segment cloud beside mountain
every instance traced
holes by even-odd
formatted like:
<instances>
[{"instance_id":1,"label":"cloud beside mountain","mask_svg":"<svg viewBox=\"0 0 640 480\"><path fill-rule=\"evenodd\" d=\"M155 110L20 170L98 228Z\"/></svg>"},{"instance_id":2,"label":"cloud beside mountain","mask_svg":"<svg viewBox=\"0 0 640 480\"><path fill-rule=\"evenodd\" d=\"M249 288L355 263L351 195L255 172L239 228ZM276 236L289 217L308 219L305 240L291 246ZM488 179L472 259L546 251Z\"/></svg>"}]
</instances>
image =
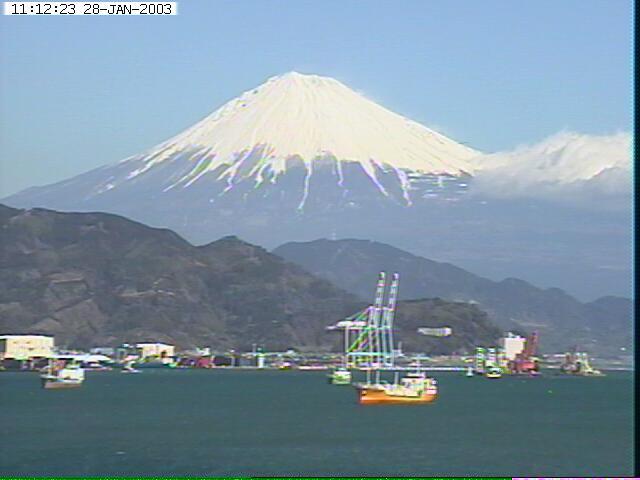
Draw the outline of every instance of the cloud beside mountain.
<instances>
[{"instance_id":1,"label":"cloud beside mountain","mask_svg":"<svg viewBox=\"0 0 640 480\"><path fill-rule=\"evenodd\" d=\"M632 183L631 162L631 134L624 132L608 135L590 135L571 132L561 132L543 140L537 144L521 146L513 150L480 156L476 160L479 170L475 179L472 192L477 195L501 198L544 198L587 206L617 207L630 206L630 199Z\"/></svg>"}]
</instances>

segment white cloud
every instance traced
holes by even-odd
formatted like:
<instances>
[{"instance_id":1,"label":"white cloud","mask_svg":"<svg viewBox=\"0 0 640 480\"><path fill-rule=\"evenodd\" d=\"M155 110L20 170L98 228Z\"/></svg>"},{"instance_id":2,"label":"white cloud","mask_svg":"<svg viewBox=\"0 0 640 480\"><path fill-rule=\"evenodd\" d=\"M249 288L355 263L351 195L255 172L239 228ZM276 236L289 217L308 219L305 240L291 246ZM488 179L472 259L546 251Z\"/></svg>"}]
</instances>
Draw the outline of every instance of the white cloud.
<instances>
[{"instance_id":1,"label":"white cloud","mask_svg":"<svg viewBox=\"0 0 640 480\"><path fill-rule=\"evenodd\" d=\"M631 193L632 183L631 160L631 135L625 132L599 136L565 132L561 132L533 145L520 146L511 151L479 156L474 161L478 168L477 176L472 184L472 193L478 195L505 198L544 198L580 204L591 204L610 201L618 205L621 199L624 205Z\"/></svg>"}]
</instances>

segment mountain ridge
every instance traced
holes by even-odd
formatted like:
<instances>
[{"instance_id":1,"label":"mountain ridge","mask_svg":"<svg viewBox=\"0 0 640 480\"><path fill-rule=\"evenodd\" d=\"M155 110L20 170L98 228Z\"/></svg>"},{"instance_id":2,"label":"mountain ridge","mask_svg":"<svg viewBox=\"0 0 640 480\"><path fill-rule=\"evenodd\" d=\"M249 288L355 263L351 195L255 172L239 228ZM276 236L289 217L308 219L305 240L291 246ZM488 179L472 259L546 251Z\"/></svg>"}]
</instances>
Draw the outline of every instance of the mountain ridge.
<instances>
[{"instance_id":1,"label":"mountain ridge","mask_svg":"<svg viewBox=\"0 0 640 480\"><path fill-rule=\"evenodd\" d=\"M195 247L170 230L152 228L116 215L100 213L64 213L43 209L19 210L0 205L0 310L0 333L42 333L56 336L57 345L70 347L115 346L123 342L164 341L183 347L210 346L216 349L250 350L254 343L273 349L298 348L302 350L324 351L339 348L341 336L328 334L326 327L366 307L370 301L349 293L260 247L229 236ZM398 313L404 320L397 325L397 333L405 346L422 351L447 352L472 350L471 340L495 341L500 333L484 312L469 304L421 300L409 306L399 303ZM412 330L414 323L441 321L443 317L455 324L460 333L444 344L436 344ZM374 284L377 275L366 281Z\"/></svg>"},{"instance_id":2,"label":"mountain ridge","mask_svg":"<svg viewBox=\"0 0 640 480\"><path fill-rule=\"evenodd\" d=\"M623 297L606 296L587 303L580 302L559 288L542 289L516 278L506 278L500 281L486 279L449 263L433 261L383 243L354 239L334 240L323 239L309 242L290 242L274 249L274 253L301 266L310 272L327 279L348 291L360 295L364 294L362 279L376 271L390 269L401 274L400 298L404 300L429 296L454 301L476 302L502 329L539 330L546 351L567 349L576 343L588 350L599 353L616 354L622 348L629 349L631 344L631 300Z\"/></svg>"}]
</instances>

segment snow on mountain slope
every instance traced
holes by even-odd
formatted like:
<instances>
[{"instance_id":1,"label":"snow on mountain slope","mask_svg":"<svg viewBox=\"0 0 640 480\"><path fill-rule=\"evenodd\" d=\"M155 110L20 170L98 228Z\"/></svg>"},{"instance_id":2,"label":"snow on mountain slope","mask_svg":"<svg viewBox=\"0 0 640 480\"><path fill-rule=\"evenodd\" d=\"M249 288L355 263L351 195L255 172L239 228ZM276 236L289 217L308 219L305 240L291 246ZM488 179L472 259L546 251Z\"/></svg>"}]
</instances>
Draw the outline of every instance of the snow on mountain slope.
<instances>
[{"instance_id":1,"label":"snow on mountain slope","mask_svg":"<svg viewBox=\"0 0 640 480\"><path fill-rule=\"evenodd\" d=\"M567 132L561 132L533 145L522 146L510 151L481 156L475 159L477 169L472 191L500 197L537 197L577 199L581 196L591 194L625 194L631 191L631 135L627 133L597 136Z\"/></svg>"},{"instance_id":2,"label":"snow on mountain slope","mask_svg":"<svg viewBox=\"0 0 640 480\"><path fill-rule=\"evenodd\" d=\"M128 174L127 179L134 178L161 164L186 155L191 166L168 187L188 186L209 172L216 172L217 179L226 181L229 186L243 178L253 178L257 184L269 179L273 182L286 170L289 160L298 159L303 161L310 175L317 160L334 160L341 180L343 162L357 162L375 183L377 168L395 170L400 181L407 185L405 171L452 175L472 174L474 169L468 159L477 156L478 152L380 106L331 78L292 72L278 76L232 100L198 123L171 139L138 156L123 160L138 165Z\"/></svg>"}]
</instances>

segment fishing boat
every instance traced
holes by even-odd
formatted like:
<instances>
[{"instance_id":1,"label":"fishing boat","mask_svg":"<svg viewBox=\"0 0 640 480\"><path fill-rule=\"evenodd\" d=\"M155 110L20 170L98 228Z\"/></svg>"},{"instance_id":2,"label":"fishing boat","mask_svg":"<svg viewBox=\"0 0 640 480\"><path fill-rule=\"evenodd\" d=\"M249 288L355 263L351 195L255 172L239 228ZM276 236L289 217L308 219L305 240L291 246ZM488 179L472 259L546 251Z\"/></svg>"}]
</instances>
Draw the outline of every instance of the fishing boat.
<instances>
[{"instance_id":1,"label":"fishing boat","mask_svg":"<svg viewBox=\"0 0 640 480\"><path fill-rule=\"evenodd\" d=\"M361 405L382 404L420 404L433 402L437 397L438 392L437 381L422 374L410 374L398 380L397 375L394 383L389 383L382 381L359 383L355 385L358 395L358 400Z\"/></svg>"},{"instance_id":2,"label":"fishing boat","mask_svg":"<svg viewBox=\"0 0 640 480\"><path fill-rule=\"evenodd\" d=\"M566 354L564 363L561 365L560 369L562 373L580 376L605 376L601 371L596 369L591 366L587 353L574 351Z\"/></svg>"},{"instance_id":3,"label":"fishing boat","mask_svg":"<svg viewBox=\"0 0 640 480\"><path fill-rule=\"evenodd\" d=\"M81 386L85 377L84 370L77 364L73 364L63 365L50 361L48 365L41 374L41 384L44 389L76 388Z\"/></svg>"},{"instance_id":4,"label":"fishing boat","mask_svg":"<svg viewBox=\"0 0 640 480\"><path fill-rule=\"evenodd\" d=\"M330 384L337 385L348 385L351 383L352 375L350 371L347 368L341 367L335 370L328 375L328 380Z\"/></svg>"},{"instance_id":5,"label":"fishing boat","mask_svg":"<svg viewBox=\"0 0 640 480\"><path fill-rule=\"evenodd\" d=\"M499 367L490 367L485 374L486 378L495 379L500 378L502 377L502 373Z\"/></svg>"}]
</instances>

